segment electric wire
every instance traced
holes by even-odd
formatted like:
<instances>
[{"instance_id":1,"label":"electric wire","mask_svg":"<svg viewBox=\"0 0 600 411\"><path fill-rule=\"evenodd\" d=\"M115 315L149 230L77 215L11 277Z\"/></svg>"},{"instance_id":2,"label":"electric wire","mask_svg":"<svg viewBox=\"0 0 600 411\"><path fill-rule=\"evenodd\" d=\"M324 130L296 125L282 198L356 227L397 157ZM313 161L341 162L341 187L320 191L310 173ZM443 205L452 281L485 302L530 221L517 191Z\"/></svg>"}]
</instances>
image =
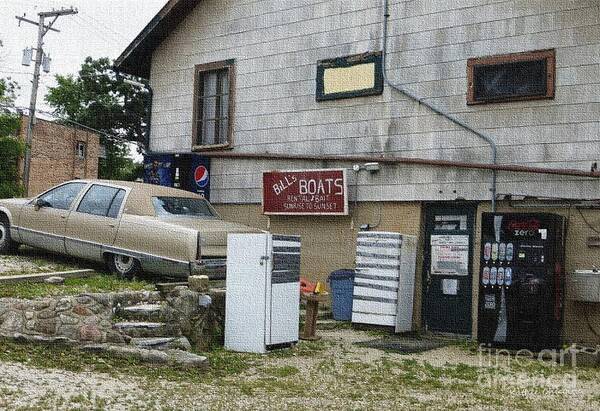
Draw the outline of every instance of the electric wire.
<instances>
[{"instance_id":1,"label":"electric wire","mask_svg":"<svg viewBox=\"0 0 600 411\"><path fill-rule=\"evenodd\" d=\"M110 141L117 143L129 144L133 144L137 145L140 150L145 150L144 144L140 142L126 139L122 137L104 132L104 131L93 128L73 120L60 116L55 113L50 112L42 110L36 110L36 113L53 118L53 119L63 121L80 127L96 133L100 134L106 138ZM14 110L24 112L28 112L28 108L9 105L3 104L0 103L0 107Z\"/></svg>"},{"instance_id":2,"label":"electric wire","mask_svg":"<svg viewBox=\"0 0 600 411\"><path fill-rule=\"evenodd\" d=\"M112 28L107 24L97 19L90 14L89 14L82 10L79 10L82 20L84 16L87 20L90 20L98 24L101 28L107 30L105 31L110 32L112 33L122 40L128 40L128 38L123 34Z\"/></svg>"},{"instance_id":3,"label":"electric wire","mask_svg":"<svg viewBox=\"0 0 600 411\"><path fill-rule=\"evenodd\" d=\"M577 207L577 210L585 224L595 233L600 235L600 230L594 227L586 218L583 213L581 209Z\"/></svg>"}]
</instances>

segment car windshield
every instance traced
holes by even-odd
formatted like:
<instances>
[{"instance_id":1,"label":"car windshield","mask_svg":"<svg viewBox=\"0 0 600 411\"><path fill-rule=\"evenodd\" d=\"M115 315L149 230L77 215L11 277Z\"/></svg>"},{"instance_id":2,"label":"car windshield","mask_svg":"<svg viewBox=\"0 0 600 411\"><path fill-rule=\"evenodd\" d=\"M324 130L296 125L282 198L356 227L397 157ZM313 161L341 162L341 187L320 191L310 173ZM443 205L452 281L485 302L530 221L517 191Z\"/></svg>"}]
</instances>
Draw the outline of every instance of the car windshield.
<instances>
[{"instance_id":1,"label":"car windshield","mask_svg":"<svg viewBox=\"0 0 600 411\"><path fill-rule=\"evenodd\" d=\"M169 216L167 217L179 216L209 218L214 218L218 216L210 204L205 199L184 197L153 197L153 203L157 216Z\"/></svg>"}]
</instances>

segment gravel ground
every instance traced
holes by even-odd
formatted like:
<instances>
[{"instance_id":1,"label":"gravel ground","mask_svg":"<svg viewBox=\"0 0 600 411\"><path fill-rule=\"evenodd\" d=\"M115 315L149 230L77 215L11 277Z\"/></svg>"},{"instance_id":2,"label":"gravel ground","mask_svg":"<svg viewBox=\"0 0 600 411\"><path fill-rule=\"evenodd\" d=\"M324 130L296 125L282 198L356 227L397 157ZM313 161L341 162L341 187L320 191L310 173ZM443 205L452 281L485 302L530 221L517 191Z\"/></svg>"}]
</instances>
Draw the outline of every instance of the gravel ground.
<instances>
[{"instance_id":1,"label":"gravel ground","mask_svg":"<svg viewBox=\"0 0 600 411\"><path fill-rule=\"evenodd\" d=\"M80 263L70 258L58 255L50 254L40 250L22 246L19 250L18 254L12 255L0 255L0 276L5 275L12 275L71 270L81 268L85 263Z\"/></svg>"},{"instance_id":2,"label":"gravel ground","mask_svg":"<svg viewBox=\"0 0 600 411\"><path fill-rule=\"evenodd\" d=\"M165 372L165 378L128 377L117 370L111 373L87 372L76 373L59 369L36 368L26 364L0 363L0 409L216 409L403 409L414 408L441 409L585 409L596 410L600 408L600 373L596 370L574 370L531 361L507 364L506 357L498 368L482 367L477 353L468 345L451 345L424 353L405 355L358 347L352 343L376 338L372 332L342 329L319 332L325 338L319 343L300 343L295 349L275 352L265 356L238 355L242 360L252 362L252 366L237 374L226 374L190 382L172 380Z\"/></svg>"}]
</instances>

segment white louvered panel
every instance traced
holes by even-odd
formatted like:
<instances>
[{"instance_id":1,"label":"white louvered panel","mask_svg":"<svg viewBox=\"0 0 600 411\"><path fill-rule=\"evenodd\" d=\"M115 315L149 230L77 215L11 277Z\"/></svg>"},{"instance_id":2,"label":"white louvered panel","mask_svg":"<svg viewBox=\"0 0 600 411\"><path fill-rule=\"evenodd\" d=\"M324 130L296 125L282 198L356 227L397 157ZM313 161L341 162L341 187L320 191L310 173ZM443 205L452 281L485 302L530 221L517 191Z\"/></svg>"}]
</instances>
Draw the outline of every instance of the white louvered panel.
<instances>
[{"instance_id":1,"label":"white louvered panel","mask_svg":"<svg viewBox=\"0 0 600 411\"><path fill-rule=\"evenodd\" d=\"M376 232L360 232L357 239L356 270L353 303L353 309L352 322L394 326L397 332L411 330L412 320L416 251L416 238L412 236L405 236L398 233Z\"/></svg>"}]
</instances>

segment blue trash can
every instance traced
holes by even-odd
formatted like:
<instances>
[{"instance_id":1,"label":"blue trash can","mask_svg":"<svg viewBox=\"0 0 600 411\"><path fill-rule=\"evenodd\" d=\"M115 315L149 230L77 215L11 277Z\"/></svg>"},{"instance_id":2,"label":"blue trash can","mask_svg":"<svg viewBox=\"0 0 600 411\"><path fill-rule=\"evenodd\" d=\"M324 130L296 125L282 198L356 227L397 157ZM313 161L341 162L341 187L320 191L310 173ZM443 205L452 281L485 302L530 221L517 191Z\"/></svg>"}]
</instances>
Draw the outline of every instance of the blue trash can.
<instances>
[{"instance_id":1,"label":"blue trash can","mask_svg":"<svg viewBox=\"0 0 600 411\"><path fill-rule=\"evenodd\" d=\"M354 270L350 269L342 269L334 271L330 274L327 280L332 293L332 310L333 318L338 321L351 321L352 315L353 291L354 276L355 274Z\"/></svg>"}]
</instances>

